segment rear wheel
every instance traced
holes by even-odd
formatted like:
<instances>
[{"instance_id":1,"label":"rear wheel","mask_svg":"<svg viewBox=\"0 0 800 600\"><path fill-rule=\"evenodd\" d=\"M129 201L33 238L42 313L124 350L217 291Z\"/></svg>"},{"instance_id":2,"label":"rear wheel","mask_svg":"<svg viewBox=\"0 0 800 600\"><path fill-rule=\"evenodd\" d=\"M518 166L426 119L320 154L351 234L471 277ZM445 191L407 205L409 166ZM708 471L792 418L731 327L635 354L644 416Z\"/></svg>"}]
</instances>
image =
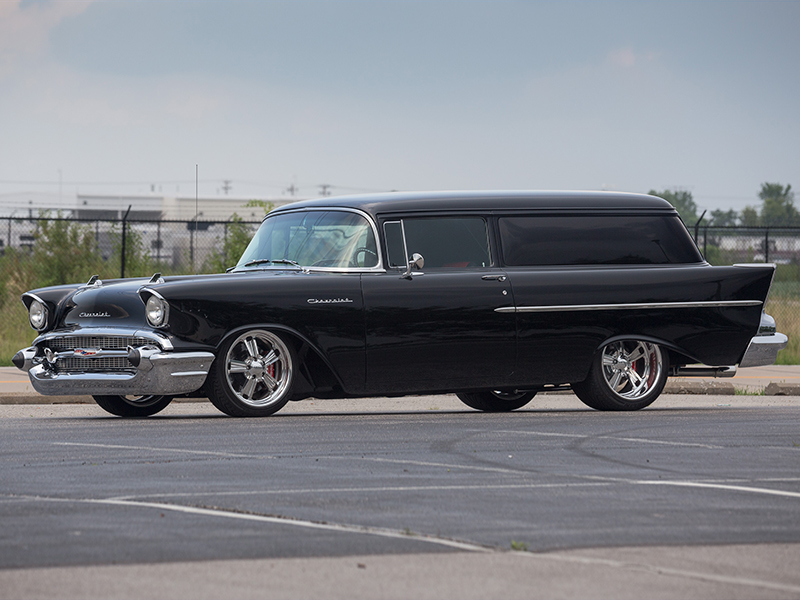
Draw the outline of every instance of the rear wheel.
<instances>
[{"instance_id":1,"label":"rear wheel","mask_svg":"<svg viewBox=\"0 0 800 600\"><path fill-rule=\"evenodd\" d=\"M572 389L584 404L598 410L611 411L638 410L650 405L662 392L667 380L669 360L667 350L653 343L640 341L618 341L607 345L595 356L587 380L572 384Z\"/></svg>"},{"instance_id":2,"label":"rear wheel","mask_svg":"<svg viewBox=\"0 0 800 600\"><path fill-rule=\"evenodd\" d=\"M172 396L150 395L139 396L129 395L124 396L104 395L95 395L93 397L96 403L103 409L112 414L123 417L145 417L158 413L169 405L173 398Z\"/></svg>"},{"instance_id":3,"label":"rear wheel","mask_svg":"<svg viewBox=\"0 0 800 600\"><path fill-rule=\"evenodd\" d=\"M469 393L458 393L457 396L463 403L472 408L486 412L506 412L518 409L528 404L535 395L536 392L505 392L497 390L498 391L489 391Z\"/></svg>"},{"instance_id":4,"label":"rear wheel","mask_svg":"<svg viewBox=\"0 0 800 600\"><path fill-rule=\"evenodd\" d=\"M268 330L254 329L233 337L222 346L209 374L209 399L221 411L232 416L268 416L282 408L291 397L294 369L297 361L292 347L278 335Z\"/></svg>"}]
</instances>

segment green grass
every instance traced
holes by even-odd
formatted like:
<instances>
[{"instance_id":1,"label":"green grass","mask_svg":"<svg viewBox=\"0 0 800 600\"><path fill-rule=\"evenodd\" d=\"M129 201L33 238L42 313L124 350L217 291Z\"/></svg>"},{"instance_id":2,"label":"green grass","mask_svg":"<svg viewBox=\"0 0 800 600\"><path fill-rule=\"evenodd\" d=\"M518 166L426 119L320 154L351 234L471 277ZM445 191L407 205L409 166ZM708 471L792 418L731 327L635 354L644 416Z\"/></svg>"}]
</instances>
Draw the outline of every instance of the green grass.
<instances>
[{"instance_id":1,"label":"green grass","mask_svg":"<svg viewBox=\"0 0 800 600\"><path fill-rule=\"evenodd\" d=\"M772 295L766 306L766 312L775 318L778 331L787 335L789 339L787 347L778 353L776 364L787 365L793 365L800 364L800 301L798 297L790 298Z\"/></svg>"},{"instance_id":2,"label":"green grass","mask_svg":"<svg viewBox=\"0 0 800 600\"><path fill-rule=\"evenodd\" d=\"M525 552L529 550L529 545L526 543L512 540L510 543L511 550Z\"/></svg>"},{"instance_id":3,"label":"green grass","mask_svg":"<svg viewBox=\"0 0 800 600\"><path fill-rule=\"evenodd\" d=\"M3 318L0 322L0 366L10 366L12 357L21 349L29 346L38 333L29 326L27 312L18 295L6 301L3 307Z\"/></svg>"}]
</instances>

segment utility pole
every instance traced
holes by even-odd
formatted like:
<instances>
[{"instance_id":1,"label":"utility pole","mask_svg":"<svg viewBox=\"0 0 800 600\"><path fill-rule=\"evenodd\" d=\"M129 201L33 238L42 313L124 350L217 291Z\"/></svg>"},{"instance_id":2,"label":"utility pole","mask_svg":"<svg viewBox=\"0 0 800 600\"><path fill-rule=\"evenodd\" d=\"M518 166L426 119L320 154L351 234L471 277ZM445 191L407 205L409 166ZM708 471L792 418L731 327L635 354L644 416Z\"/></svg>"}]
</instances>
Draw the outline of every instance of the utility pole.
<instances>
[{"instance_id":1,"label":"utility pole","mask_svg":"<svg viewBox=\"0 0 800 600\"><path fill-rule=\"evenodd\" d=\"M320 184L319 187L321 196L325 197L326 196L330 196L330 191L331 185L327 184Z\"/></svg>"},{"instance_id":2,"label":"utility pole","mask_svg":"<svg viewBox=\"0 0 800 600\"><path fill-rule=\"evenodd\" d=\"M226 180L223 180L222 190L224 191L225 195L228 195L228 193L232 188L232 180Z\"/></svg>"}]
</instances>

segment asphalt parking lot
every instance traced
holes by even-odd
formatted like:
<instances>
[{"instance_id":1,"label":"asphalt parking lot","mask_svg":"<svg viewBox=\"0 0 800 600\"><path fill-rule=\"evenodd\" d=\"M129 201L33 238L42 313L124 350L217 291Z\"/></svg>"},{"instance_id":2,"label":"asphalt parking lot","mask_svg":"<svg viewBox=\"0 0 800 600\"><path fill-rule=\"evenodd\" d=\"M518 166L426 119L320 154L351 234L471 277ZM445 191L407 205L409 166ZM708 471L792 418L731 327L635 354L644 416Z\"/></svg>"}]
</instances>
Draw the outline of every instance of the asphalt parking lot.
<instances>
[{"instance_id":1,"label":"asphalt parking lot","mask_svg":"<svg viewBox=\"0 0 800 600\"><path fill-rule=\"evenodd\" d=\"M600 413L586 408L570 393L537 396L528 408L507 415L471 412L452 395L292 403L268 419L231 419L207 403L177 402L148 419L117 419L91 404L8 404L0 406L0 521L0 598L213 598L505 598L528 597L565 598L800 598L800 481L796 467L800 441L800 396L664 394L651 408L635 413Z\"/></svg>"}]
</instances>

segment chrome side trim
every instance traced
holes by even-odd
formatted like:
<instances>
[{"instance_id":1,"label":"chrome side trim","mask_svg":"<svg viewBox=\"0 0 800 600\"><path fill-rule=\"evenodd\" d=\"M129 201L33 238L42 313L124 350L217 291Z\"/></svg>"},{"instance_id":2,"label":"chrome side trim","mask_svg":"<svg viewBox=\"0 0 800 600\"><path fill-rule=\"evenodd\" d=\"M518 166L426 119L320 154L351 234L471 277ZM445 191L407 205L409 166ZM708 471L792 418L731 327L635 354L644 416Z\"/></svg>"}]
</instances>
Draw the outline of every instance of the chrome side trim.
<instances>
[{"instance_id":1,"label":"chrome side trim","mask_svg":"<svg viewBox=\"0 0 800 600\"><path fill-rule=\"evenodd\" d=\"M730 301L707 301L685 302L639 303L601 304L573 305L552 305L538 306L504 307L496 308L494 312L505 313L525 313L594 311L621 310L656 309L697 308L742 307L761 306L763 302L755 300L732 300Z\"/></svg>"}]
</instances>

